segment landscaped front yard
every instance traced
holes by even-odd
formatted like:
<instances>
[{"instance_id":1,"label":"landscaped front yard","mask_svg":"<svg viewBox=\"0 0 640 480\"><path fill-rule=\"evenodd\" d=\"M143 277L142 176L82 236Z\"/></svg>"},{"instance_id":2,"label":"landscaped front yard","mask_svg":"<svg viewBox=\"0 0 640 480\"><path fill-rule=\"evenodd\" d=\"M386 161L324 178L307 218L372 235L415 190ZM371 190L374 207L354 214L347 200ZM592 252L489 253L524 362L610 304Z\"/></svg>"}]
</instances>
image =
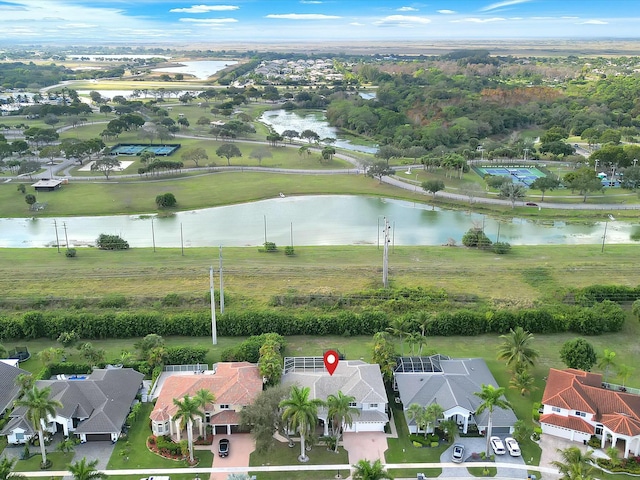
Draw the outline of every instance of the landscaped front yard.
<instances>
[{"instance_id":1,"label":"landscaped front yard","mask_svg":"<svg viewBox=\"0 0 640 480\"><path fill-rule=\"evenodd\" d=\"M130 428L126 439L121 439L117 442L106 469L141 469L141 474L134 477L138 479L148 475L144 473L147 469L176 468L183 468L188 466L184 460L175 461L164 458L149 451L146 445L146 441L151 432L149 425L149 418L153 405L149 403L144 404L135 423ZM213 455L211 451L205 450L195 450L194 455L201 460L197 467L211 467L213 463ZM171 475L172 479L183 480L193 480L194 475L190 474Z\"/></svg>"}]
</instances>

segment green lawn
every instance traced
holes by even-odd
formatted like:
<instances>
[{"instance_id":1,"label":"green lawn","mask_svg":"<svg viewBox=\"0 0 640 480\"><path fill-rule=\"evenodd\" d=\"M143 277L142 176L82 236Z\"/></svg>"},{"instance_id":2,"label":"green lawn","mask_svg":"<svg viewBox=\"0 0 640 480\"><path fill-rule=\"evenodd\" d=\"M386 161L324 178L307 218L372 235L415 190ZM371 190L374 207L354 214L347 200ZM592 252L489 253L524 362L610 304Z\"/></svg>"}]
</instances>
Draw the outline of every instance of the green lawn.
<instances>
[{"instance_id":1,"label":"green lawn","mask_svg":"<svg viewBox=\"0 0 640 480\"><path fill-rule=\"evenodd\" d=\"M289 465L295 465L299 463L297 459L300 453L300 444L296 443L294 447L290 448L287 443L275 442L274 447L265 453L253 452L250 457L250 466ZM348 453L341 447L337 454L332 450L328 450L326 446L321 444L316 444L307 454L310 460L305 465L345 464L348 464Z\"/></svg>"},{"instance_id":2,"label":"green lawn","mask_svg":"<svg viewBox=\"0 0 640 480\"><path fill-rule=\"evenodd\" d=\"M385 457L386 463L438 463L442 454L449 446L449 444L441 444L438 448L424 447L415 447L409 438L409 431L402 411L402 407L397 404L390 402L398 435L398 438L390 438L387 440L389 449L385 452ZM438 468L420 470L429 477L434 477L442 474L442 469Z\"/></svg>"},{"instance_id":3,"label":"green lawn","mask_svg":"<svg viewBox=\"0 0 640 480\"><path fill-rule=\"evenodd\" d=\"M30 449L32 456L27 460L18 460L14 467L14 471L18 472L33 471L39 471L42 458L40 452L40 447L36 446L31 446ZM54 452L47 452L47 460L51 460L52 466L48 469L53 471L60 470L66 470L73 459L74 454L73 452L65 453L52 451Z\"/></svg>"},{"instance_id":4,"label":"green lawn","mask_svg":"<svg viewBox=\"0 0 640 480\"><path fill-rule=\"evenodd\" d=\"M476 477L495 477L497 474L497 468L495 467L490 467L486 469L486 475L485 473L485 469L482 467L467 467L467 469L471 475L475 476Z\"/></svg>"},{"instance_id":5,"label":"green lawn","mask_svg":"<svg viewBox=\"0 0 640 480\"><path fill-rule=\"evenodd\" d=\"M160 468L182 468L188 466L184 460L176 461L164 458L150 451L146 446L146 439L151 433L149 425L149 416L153 408L153 404L144 404L140 412L138 419L130 429L127 438L122 438L117 442L106 469L137 469ZM193 453L200 460L199 467L211 467L213 463L213 456L211 451L204 451L198 450ZM187 475L186 478L192 478Z\"/></svg>"}]
</instances>

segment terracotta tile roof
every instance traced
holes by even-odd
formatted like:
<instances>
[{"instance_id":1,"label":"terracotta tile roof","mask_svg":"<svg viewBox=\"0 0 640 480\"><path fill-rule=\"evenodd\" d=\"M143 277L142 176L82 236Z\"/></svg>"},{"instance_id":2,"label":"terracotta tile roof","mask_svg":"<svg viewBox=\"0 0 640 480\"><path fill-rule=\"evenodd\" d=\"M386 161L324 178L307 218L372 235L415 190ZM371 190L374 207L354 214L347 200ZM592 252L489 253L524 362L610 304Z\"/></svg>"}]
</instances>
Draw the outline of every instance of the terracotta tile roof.
<instances>
[{"instance_id":1,"label":"terracotta tile roof","mask_svg":"<svg viewBox=\"0 0 640 480\"><path fill-rule=\"evenodd\" d=\"M210 423L213 425L238 425L240 420L239 415L236 411L232 410L224 410L219 413L211 417Z\"/></svg>"},{"instance_id":2,"label":"terracotta tile roof","mask_svg":"<svg viewBox=\"0 0 640 480\"><path fill-rule=\"evenodd\" d=\"M159 409L154 409L150 415L150 419L153 421L160 422L165 422L170 420L170 416L168 413L167 408L166 406Z\"/></svg>"},{"instance_id":3,"label":"terracotta tile roof","mask_svg":"<svg viewBox=\"0 0 640 480\"><path fill-rule=\"evenodd\" d=\"M252 403L262 390L263 382L257 365L246 362L222 362L217 364L216 374L183 374L170 376L165 381L151 416L158 415L164 408L168 415L173 416L177 408L173 403L173 399L183 399L187 394L193 397L198 390L205 389L211 391L215 396L215 404L222 404L246 406ZM212 410L211 406L207 406L207 410Z\"/></svg>"},{"instance_id":4,"label":"terracotta tile roof","mask_svg":"<svg viewBox=\"0 0 640 480\"><path fill-rule=\"evenodd\" d=\"M635 436L640 435L640 421L621 414L606 414L602 416L601 423L608 428L617 433L629 436Z\"/></svg>"},{"instance_id":5,"label":"terracotta tile roof","mask_svg":"<svg viewBox=\"0 0 640 480\"><path fill-rule=\"evenodd\" d=\"M600 422L616 433L633 436L640 434L640 396L628 393L602 388L602 375L571 369L564 370L550 369L542 401L543 404L571 410L576 410L593 414L594 420Z\"/></svg>"},{"instance_id":6,"label":"terracotta tile roof","mask_svg":"<svg viewBox=\"0 0 640 480\"><path fill-rule=\"evenodd\" d=\"M594 426L582 419L582 417L572 416L564 416L553 414L545 414L540 416L540 423L543 423L561 427L590 434L594 434Z\"/></svg>"}]
</instances>

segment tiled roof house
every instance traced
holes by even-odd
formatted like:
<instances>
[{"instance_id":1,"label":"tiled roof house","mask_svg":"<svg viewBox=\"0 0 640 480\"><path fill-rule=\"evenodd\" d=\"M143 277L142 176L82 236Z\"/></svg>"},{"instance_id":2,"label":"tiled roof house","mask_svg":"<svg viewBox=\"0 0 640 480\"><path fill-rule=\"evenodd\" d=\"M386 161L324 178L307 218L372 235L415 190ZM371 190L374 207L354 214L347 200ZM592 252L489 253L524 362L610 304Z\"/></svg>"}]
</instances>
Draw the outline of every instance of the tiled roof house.
<instances>
[{"instance_id":1,"label":"tiled roof house","mask_svg":"<svg viewBox=\"0 0 640 480\"><path fill-rule=\"evenodd\" d=\"M586 372L574 369L559 370L550 369L542 401L544 407L540 422L544 433L576 441L587 441L594 435L601 439L602 449L609 439L614 446L619 439L625 442L625 459L631 451L634 455L640 454L640 396L633 394L604 388L601 374Z\"/></svg>"},{"instance_id":2,"label":"tiled roof house","mask_svg":"<svg viewBox=\"0 0 640 480\"><path fill-rule=\"evenodd\" d=\"M204 389L213 393L215 397L214 403L205 406L205 423L196 420L201 437L204 435L204 425L209 423L213 428L213 433L223 433L230 434L238 430L239 420L239 411L246 406L253 403L262 390L263 380L257 365L246 362L222 362L215 365L213 372L202 374L198 373L180 374L170 376L165 380L153 411L150 416L154 435L176 435L179 440L181 427L173 421L173 416L178 408L173 404L173 399L181 399L188 395L192 397L200 390Z\"/></svg>"}]
</instances>

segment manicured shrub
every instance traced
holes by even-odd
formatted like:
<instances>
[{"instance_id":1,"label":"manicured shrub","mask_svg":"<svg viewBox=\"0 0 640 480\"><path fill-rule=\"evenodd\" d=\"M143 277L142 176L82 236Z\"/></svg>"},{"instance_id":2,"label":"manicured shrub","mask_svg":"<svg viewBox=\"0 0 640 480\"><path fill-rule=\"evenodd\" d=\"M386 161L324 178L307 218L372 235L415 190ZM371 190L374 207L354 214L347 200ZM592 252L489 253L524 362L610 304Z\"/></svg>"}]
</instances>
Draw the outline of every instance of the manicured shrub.
<instances>
[{"instance_id":1,"label":"manicured shrub","mask_svg":"<svg viewBox=\"0 0 640 480\"><path fill-rule=\"evenodd\" d=\"M129 243L117 235L113 235L101 234L96 241L96 246L101 249L106 250L122 250L129 249Z\"/></svg>"}]
</instances>

